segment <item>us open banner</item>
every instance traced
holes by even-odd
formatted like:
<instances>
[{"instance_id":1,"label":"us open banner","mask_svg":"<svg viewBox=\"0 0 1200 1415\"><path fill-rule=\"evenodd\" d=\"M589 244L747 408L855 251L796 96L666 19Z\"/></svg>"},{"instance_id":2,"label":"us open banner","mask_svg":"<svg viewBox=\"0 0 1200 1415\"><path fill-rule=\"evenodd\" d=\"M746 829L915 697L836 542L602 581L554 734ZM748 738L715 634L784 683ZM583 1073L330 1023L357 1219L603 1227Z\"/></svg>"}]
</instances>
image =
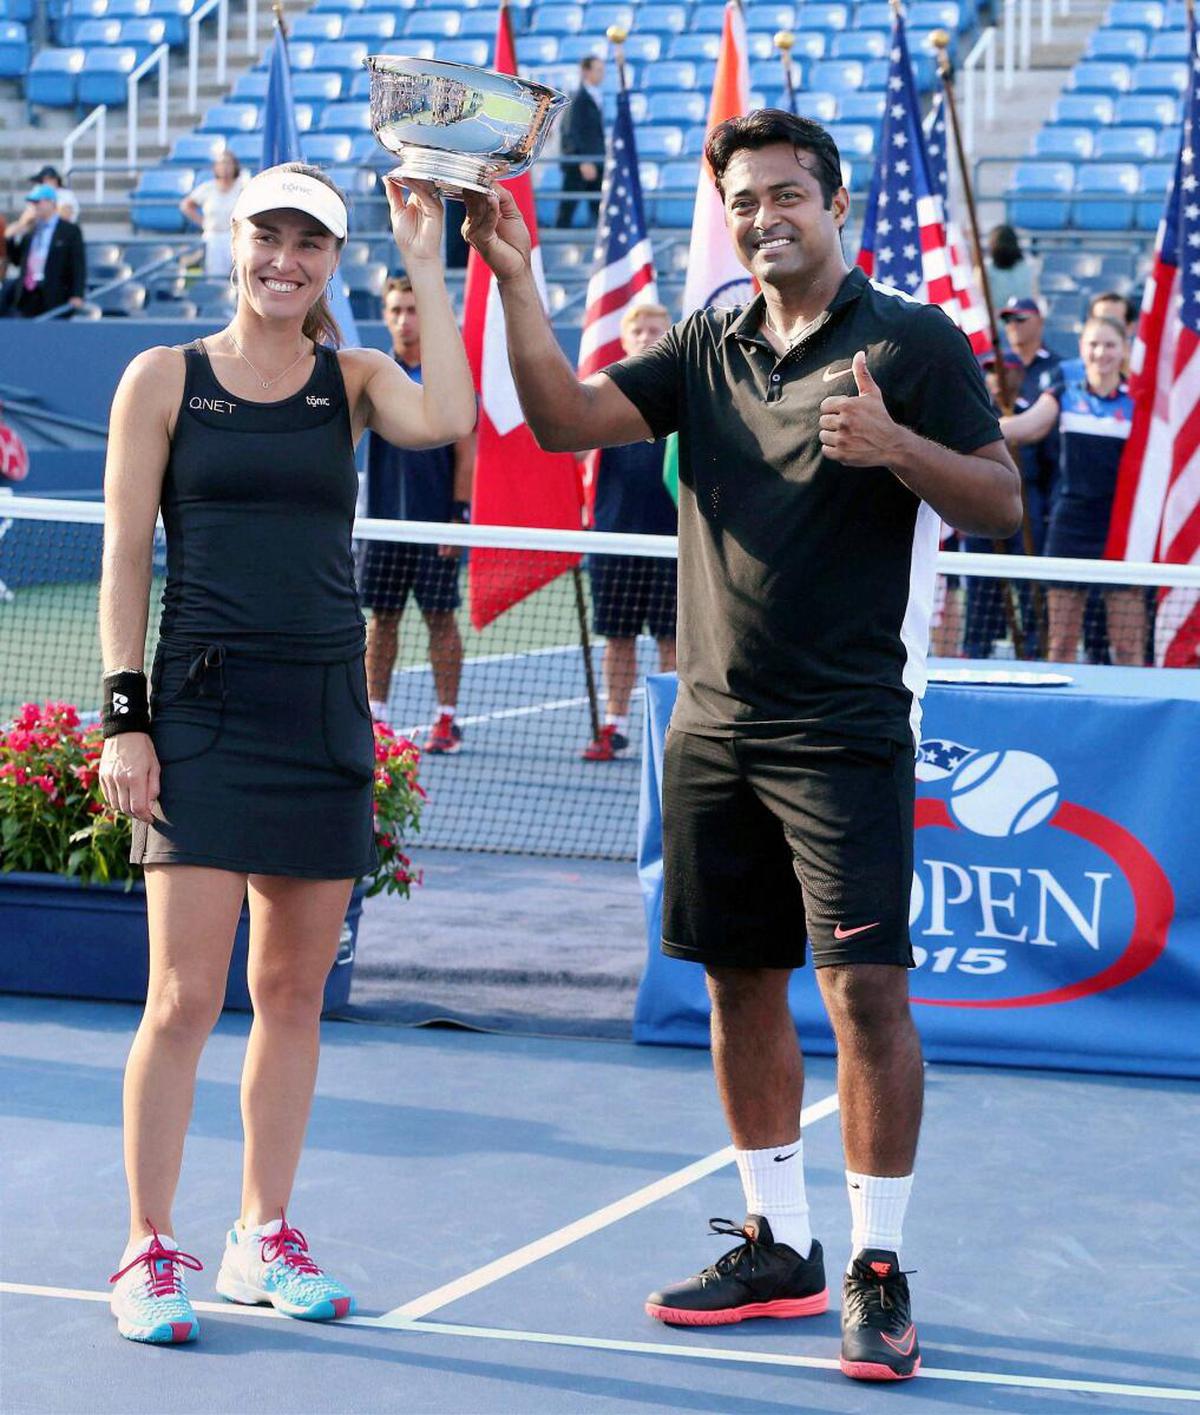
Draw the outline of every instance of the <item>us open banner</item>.
<instances>
[{"instance_id":1,"label":"us open banner","mask_svg":"<svg viewBox=\"0 0 1200 1415\"><path fill-rule=\"evenodd\" d=\"M919 756L910 928L916 965L910 976L915 1013L928 1059L1200 1078L1200 802L1195 765L1200 733L1200 672L1076 668L1063 686L930 684ZM708 1010L702 967L661 956L661 767L663 743L675 692L673 675L648 679L639 856L649 947L633 1032L640 1042L708 1045ZM815 1053L832 1053L833 1042L809 966L792 977L792 1009L804 1047Z\"/></svg>"}]
</instances>

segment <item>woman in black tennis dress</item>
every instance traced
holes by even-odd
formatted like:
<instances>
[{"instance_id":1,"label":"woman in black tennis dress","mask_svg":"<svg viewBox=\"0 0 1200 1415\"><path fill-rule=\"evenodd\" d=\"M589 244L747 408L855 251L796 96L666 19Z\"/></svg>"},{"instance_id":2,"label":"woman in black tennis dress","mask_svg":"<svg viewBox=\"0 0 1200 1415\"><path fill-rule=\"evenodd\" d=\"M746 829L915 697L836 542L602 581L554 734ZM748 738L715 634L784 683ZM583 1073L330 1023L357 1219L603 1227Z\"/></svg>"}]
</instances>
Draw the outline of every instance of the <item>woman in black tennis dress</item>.
<instances>
[{"instance_id":1,"label":"woman in black tennis dress","mask_svg":"<svg viewBox=\"0 0 1200 1415\"><path fill-rule=\"evenodd\" d=\"M135 1340L177 1343L199 1334L183 1275L198 1262L177 1247L171 1213L201 1049L221 1009L236 922L248 894L251 920L249 979L254 1011L241 1089L245 1150L240 1215L229 1232L216 1288L233 1301L269 1302L288 1315L317 1320L348 1315L354 1297L320 1268L286 1215L315 1083L323 990L354 880L374 868L373 798L374 744L364 676L364 624L355 589L350 541L357 487L353 446L366 428L403 447L437 446L467 435L476 419L472 382L440 266L442 206L432 188L387 186L394 233L426 333L423 386L415 384L382 351L340 348L326 293L348 231L345 199L316 168L289 163L260 173L245 187L232 218L237 311L227 328L183 348L151 348L129 364L114 398L105 481L105 547L100 610L105 673L103 788L110 805L134 818L133 860L145 866L150 942L149 994L125 1076L125 1153L131 1208L129 1243L115 1273L112 1305L122 1334ZM143 671L154 526L160 507L167 535L167 578L158 648L148 684Z\"/></svg>"}]
</instances>

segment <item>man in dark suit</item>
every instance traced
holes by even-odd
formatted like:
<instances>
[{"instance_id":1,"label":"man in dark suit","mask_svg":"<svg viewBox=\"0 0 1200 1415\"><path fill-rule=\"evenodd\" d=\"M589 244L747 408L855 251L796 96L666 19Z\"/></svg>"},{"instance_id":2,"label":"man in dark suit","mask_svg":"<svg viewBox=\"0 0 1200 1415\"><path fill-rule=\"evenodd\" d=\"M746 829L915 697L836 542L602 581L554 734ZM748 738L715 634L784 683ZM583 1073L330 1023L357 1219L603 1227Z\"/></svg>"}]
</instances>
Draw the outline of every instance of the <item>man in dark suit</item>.
<instances>
[{"instance_id":1,"label":"man in dark suit","mask_svg":"<svg viewBox=\"0 0 1200 1415\"><path fill-rule=\"evenodd\" d=\"M57 211L58 191L48 184L34 186L27 195L25 210L7 231L5 252L18 273L10 289L13 312L23 317L32 317L67 303L76 308L82 306L86 281L86 255L82 232L77 225L60 217Z\"/></svg>"},{"instance_id":2,"label":"man in dark suit","mask_svg":"<svg viewBox=\"0 0 1200 1415\"><path fill-rule=\"evenodd\" d=\"M603 171L604 135L601 88L605 70L604 58L592 56L580 61L580 86L569 103L562 126L561 150L565 154L578 154L595 159L578 162L562 162L563 192L598 192L601 186ZM560 203L556 224L560 228L572 227L580 199L564 196ZM598 215L598 204L584 201L588 225L594 225Z\"/></svg>"}]
</instances>

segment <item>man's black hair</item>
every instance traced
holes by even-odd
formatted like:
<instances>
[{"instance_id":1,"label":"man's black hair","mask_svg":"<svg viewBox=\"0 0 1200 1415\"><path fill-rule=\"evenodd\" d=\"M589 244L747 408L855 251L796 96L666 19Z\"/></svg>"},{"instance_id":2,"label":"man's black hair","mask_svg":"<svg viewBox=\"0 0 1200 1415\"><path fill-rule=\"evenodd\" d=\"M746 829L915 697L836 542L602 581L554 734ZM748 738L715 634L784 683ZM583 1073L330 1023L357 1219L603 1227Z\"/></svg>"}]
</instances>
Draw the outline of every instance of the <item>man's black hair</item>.
<instances>
[{"instance_id":1,"label":"man's black hair","mask_svg":"<svg viewBox=\"0 0 1200 1415\"><path fill-rule=\"evenodd\" d=\"M811 154L816 161L811 173L819 183L825 207L831 206L833 196L843 184L840 155L836 143L828 131L815 121L778 109L759 109L747 115L730 118L714 128L705 145L705 156L713 173L718 192L724 197L723 178L729 162L738 151L759 149L777 143L789 143L797 152L798 159L801 151Z\"/></svg>"}]
</instances>

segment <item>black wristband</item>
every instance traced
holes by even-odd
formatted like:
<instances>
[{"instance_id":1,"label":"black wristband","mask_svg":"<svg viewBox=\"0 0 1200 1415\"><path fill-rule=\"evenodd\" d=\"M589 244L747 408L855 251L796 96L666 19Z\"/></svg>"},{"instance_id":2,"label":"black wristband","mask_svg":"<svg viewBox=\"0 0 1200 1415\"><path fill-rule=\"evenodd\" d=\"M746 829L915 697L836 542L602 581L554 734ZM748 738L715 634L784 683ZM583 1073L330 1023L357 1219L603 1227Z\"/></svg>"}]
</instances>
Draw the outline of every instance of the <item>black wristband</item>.
<instances>
[{"instance_id":1,"label":"black wristband","mask_svg":"<svg viewBox=\"0 0 1200 1415\"><path fill-rule=\"evenodd\" d=\"M450 520L452 522L462 524L469 524L471 520L471 502L456 500L452 502Z\"/></svg>"},{"instance_id":2,"label":"black wristband","mask_svg":"<svg viewBox=\"0 0 1200 1415\"><path fill-rule=\"evenodd\" d=\"M104 739L127 732L150 732L150 718L146 674L140 670L123 669L103 675L102 735Z\"/></svg>"}]
</instances>

